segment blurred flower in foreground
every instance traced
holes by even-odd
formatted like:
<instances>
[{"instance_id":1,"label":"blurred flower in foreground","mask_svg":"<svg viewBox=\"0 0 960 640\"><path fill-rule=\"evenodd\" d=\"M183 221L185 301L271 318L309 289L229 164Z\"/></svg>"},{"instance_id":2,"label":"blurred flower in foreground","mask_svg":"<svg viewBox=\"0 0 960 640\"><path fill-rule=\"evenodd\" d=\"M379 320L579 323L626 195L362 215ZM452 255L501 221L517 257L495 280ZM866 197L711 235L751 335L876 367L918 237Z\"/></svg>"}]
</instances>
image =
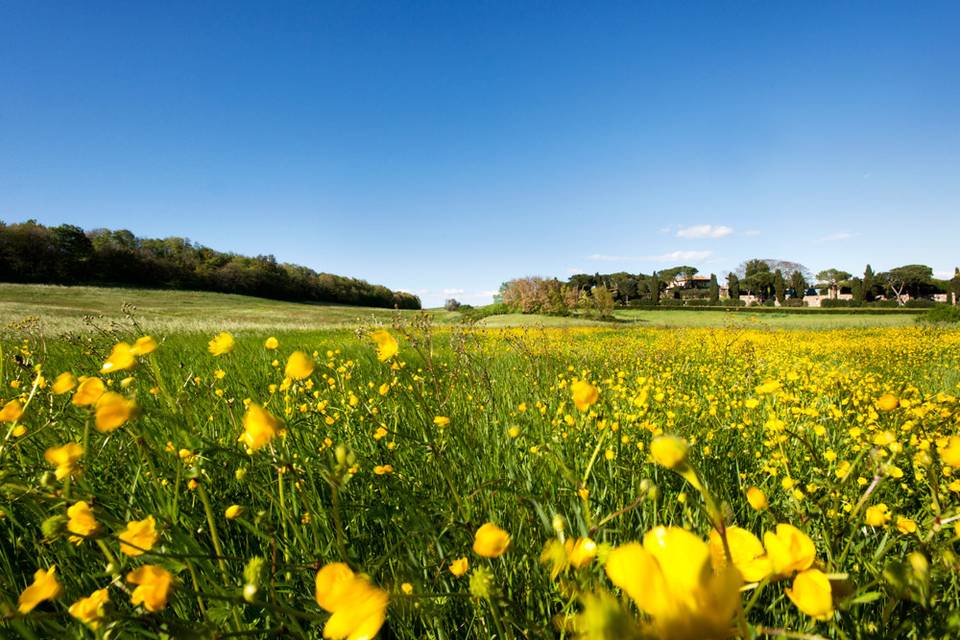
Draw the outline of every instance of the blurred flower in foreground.
<instances>
[{"instance_id":1,"label":"blurred flower in foreground","mask_svg":"<svg viewBox=\"0 0 960 640\"><path fill-rule=\"evenodd\" d=\"M86 501L80 501L70 506L67 511L68 518L67 529L72 534L68 539L78 545L82 543L85 538L90 536L98 531L99 525L94 516L91 508Z\"/></svg>"},{"instance_id":2,"label":"blurred flower in foreground","mask_svg":"<svg viewBox=\"0 0 960 640\"><path fill-rule=\"evenodd\" d=\"M345 563L331 563L321 568L316 575L315 597L319 606L325 610L332 613L323 630L324 637L334 640L348 639L355 640L374 638L384 623L388 601L388 594L374 585L364 576L358 576Z\"/></svg>"},{"instance_id":3,"label":"blurred flower in foreground","mask_svg":"<svg viewBox=\"0 0 960 640\"><path fill-rule=\"evenodd\" d=\"M243 418L244 431L237 440L245 445L250 453L255 452L269 443L276 435L281 422L262 407L251 402Z\"/></svg>"},{"instance_id":4,"label":"blurred flower in foreground","mask_svg":"<svg viewBox=\"0 0 960 640\"><path fill-rule=\"evenodd\" d=\"M510 537L508 533L494 524L488 522L480 527L476 532L473 547L474 552L483 557L494 558L501 556L507 549L510 543Z\"/></svg>"},{"instance_id":5,"label":"blurred flower in foreground","mask_svg":"<svg viewBox=\"0 0 960 640\"><path fill-rule=\"evenodd\" d=\"M152 515L143 520L137 521L130 521L127 525L127 529L118 535L120 542L120 551L129 556L138 556L147 551L151 550L156 543L159 537L155 527L156 521Z\"/></svg>"},{"instance_id":6,"label":"blurred flower in foreground","mask_svg":"<svg viewBox=\"0 0 960 640\"><path fill-rule=\"evenodd\" d=\"M95 416L95 425L98 431L106 433L115 430L132 418L136 408L136 404L132 399L128 399L116 392L108 391L101 395L96 403Z\"/></svg>"},{"instance_id":7,"label":"blurred flower in foreground","mask_svg":"<svg viewBox=\"0 0 960 640\"><path fill-rule=\"evenodd\" d=\"M371 339L377 344L377 356L379 361L383 362L395 356L399 351L399 345L396 339L386 330L381 329L371 333Z\"/></svg>"},{"instance_id":8,"label":"blurred flower in foreground","mask_svg":"<svg viewBox=\"0 0 960 640\"><path fill-rule=\"evenodd\" d=\"M48 570L39 569L35 572L33 583L24 589L18 600L18 609L21 614L27 614L43 601L57 599L62 593L62 588L55 575L56 566L52 565Z\"/></svg>"},{"instance_id":9,"label":"blurred flower in foreground","mask_svg":"<svg viewBox=\"0 0 960 640\"><path fill-rule=\"evenodd\" d=\"M144 608L150 612L156 612L161 610L166 606L170 588L174 577L165 569L157 565L144 565L127 574L127 582L138 585L131 594L131 601L133 605L143 604Z\"/></svg>"},{"instance_id":10,"label":"blurred flower in foreground","mask_svg":"<svg viewBox=\"0 0 960 640\"><path fill-rule=\"evenodd\" d=\"M792 587L784 590L791 600L803 613L820 620L827 620L833 615L832 589L828 578L824 573L816 569L809 569L800 573L795 577Z\"/></svg>"},{"instance_id":11,"label":"blurred flower in foreground","mask_svg":"<svg viewBox=\"0 0 960 640\"><path fill-rule=\"evenodd\" d=\"M579 380L571 384L572 400L579 411L585 411L591 406L597 402L599 397L599 390L595 386L584 380Z\"/></svg>"},{"instance_id":12,"label":"blurred flower in foreground","mask_svg":"<svg viewBox=\"0 0 960 640\"><path fill-rule=\"evenodd\" d=\"M77 384L77 380L71 372L65 372L58 375L52 386L52 390L54 394L59 395L66 393L74 389Z\"/></svg>"},{"instance_id":13,"label":"blurred flower in foreground","mask_svg":"<svg viewBox=\"0 0 960 640\"><path fill-rule=\"evenodd\" d=\"M656 527L644 536L643 544L629 543L616 548L610 554L606 563L606 572L613 583L623 589L639 608L653 618L652 624L658 636L675 640L714 638L725 638L729 636L731 623L740 603L741 576L735 568L727 566L714 573L710 564L710 554L707 544L691 532L675 527Z\"/></svg>"},{"instance_id":14,"label":"blurred flower in foreground","mask_svg":"<svg viewBox=\"0 0 960 640\"><path fill-rule=\"evenodd\" d=\"M0 422L15 422L22 416L23 412L22 406L18 400L14 399L6 403L0 410Z\"/></svg>"},{"instance_id":15,"label":"blurred flower in foreground","mask_svg":"<svg viewBox=\"0 0 960 640\"><path fill-rule=\"evenodd\" d=\"M71 475L75 471L77 462L82 456L84 452L83 447L77 443L71 442L59 447L52 447L47 449L44 454L45 459L50 465L56 465L55 476L59 481Z\"/></svg>"},{"instance_id":16,"label":"blurred flower in foreground","mask_svg":"<svg viewBox=\"0 0 960 640\"><path fill-rule=\"evenodd\" d=\"M78 620L94 631L98 629L105 615L104 608L109 599L108 589L104 588L95 591L89 596L78 600L69 607L69 611L70 615Z\"/></svg>"},{"instance_id":17,"label":"blurred flower in foreground","mask_svg":"<svg viewBox=\"0 0 960 640\"><path fill-rule=\"evenodd\" d=\"M674 436L661 436L656 438L651 442L650 449L651 455L656 462L665 468L672 469L683 464L686 460L688 446L684 439Z\"/></svg>"},{"instance_id":18,"label":"blurred flower in foreground","mask_svg":"<svg viewBox=\"0 0 960 640\"><path fill-rule=\"evenodd\" d=\"M231 352L235 345L235 341L232 335L227 332L221 332L209 341L208 346L208 351L215 356L220 356Z\"/></svg>"},{"instance_id":19,"label":"blurred flower in foreground","mask_svg":"<svg viewBox=\"0 0 960 640\"><path fill-rule=\"evenodd\" d=\"M762 511L768 508L768 501L767 497L762 490L754 486L752 486L746 490L746 497L748 502L753 509L757 511Z\"/></svg>"},{"instance_id":20,"label":"blurred flower in foreground","mask_svg":"<svg viewBox=\"0 0 960 640\"><path fill-rule=\"evenodd\" d=\"M288 358L285 369L285 376L297 380L301 380L310 376L314 369L315 365L313 359L305 353L301 351L294 351Z\"/></svg>"},{"instance_id":21,"label":"blurred flower in foreground","mask_svg":"<svg viewBox=\"0 0 960 640\"><path fill-rule=\"evenodd\" d=\"M469 562L466 557L462 557L454 560L448 567L451 574L457 577L463 576L469 570Z\"/></svg>"}]
</instances>

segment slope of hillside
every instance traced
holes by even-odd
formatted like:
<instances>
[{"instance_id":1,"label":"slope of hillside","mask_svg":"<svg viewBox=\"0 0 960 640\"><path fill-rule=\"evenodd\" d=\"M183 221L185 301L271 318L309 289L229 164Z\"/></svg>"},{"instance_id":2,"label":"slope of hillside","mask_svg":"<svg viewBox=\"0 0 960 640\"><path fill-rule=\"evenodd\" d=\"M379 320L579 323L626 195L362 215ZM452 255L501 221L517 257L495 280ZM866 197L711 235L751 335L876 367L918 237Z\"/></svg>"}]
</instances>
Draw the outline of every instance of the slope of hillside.
<instances>
[{"instance_id":1,"label":"slope of hillside","mask_svg":"<svg viewBox=\"0 0 960 640\"><path fill-rule=\"evenodd\" d=\"M32 316L40 317L48 335L90 330L92 326L84 316L100 316L93 321L100 325L122 319L124 305L134 305L133 316L148 329L167 331L206 331L255 329L272 330L290 330L345 326L374 321L388 322L398 313L409 316L419 312L335 305L299 304L239 295L204 292L90 287L86 286L28 285L0 283L0 330L11 324ZM443 318L446 312L432 312Z\"/></svg>"}]
</instances>

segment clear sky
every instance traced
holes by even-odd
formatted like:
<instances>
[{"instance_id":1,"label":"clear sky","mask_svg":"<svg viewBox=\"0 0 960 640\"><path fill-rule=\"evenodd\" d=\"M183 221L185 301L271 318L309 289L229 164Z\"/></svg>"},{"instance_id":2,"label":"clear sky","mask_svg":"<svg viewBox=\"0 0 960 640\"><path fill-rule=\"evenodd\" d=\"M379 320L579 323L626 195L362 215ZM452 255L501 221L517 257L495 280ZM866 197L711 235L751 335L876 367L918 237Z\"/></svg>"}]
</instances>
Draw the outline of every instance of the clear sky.
<instances>
[{"instance_id":1,"label":"clear sky","mask_svg":"<svg viewBox=\"0 0 960 640\"><path fill-rule=\"evenodd\" d=\"M622 271L645 272L683 262L720 274L753 256L796 260L816 271L831 266L859 273L868 260L876 270L918 261L950 274L960 260L960 7L958 2L384 2L46 2L1 0L0 5L0 219L129 229L142 237L184 236L220 250L260 254L419 293L428 306L449 297L480 304L510 276Z\"/></svg>"}]
</instances>

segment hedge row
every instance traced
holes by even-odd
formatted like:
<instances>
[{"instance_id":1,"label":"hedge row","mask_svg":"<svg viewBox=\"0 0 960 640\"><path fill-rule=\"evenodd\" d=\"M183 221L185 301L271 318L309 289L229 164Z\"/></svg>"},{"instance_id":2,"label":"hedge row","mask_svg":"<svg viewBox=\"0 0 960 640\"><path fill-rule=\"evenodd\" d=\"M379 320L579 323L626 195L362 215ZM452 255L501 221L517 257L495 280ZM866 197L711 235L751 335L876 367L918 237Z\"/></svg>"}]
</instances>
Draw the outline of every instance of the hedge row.
<instances>
[{"instance_id":1,"label":"hedge row","mask_svg":"<svg viewBox=\"0 0 960 640\"><path fill-rule=\"evenodd\" d=\"M647 305L645 306L632 306L628 309L659 311L713 311L759 313L842 315L854 314L859 315L917 315L922 314L927 310L923 308L905 308L861 307L839 308L791 307L745 306L683 306L671 305L657 306Z\"/></svg>"}]
</instances>

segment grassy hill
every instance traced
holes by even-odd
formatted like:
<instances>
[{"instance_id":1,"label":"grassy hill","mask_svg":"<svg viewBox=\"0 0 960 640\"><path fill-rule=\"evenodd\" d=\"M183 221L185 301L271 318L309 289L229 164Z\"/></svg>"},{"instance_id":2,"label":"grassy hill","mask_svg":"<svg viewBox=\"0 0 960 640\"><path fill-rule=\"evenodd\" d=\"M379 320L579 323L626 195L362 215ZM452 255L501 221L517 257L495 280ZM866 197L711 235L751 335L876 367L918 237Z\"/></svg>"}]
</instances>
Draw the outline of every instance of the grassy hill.
<instances>
[{"instance_id":1,"label":"grassy hill","mask_svg":"<svg viewBox=\"0 0 960 640\"><path fill-rule=\"evenodd\" d=\"M0 284L0 329L34 315L42 319L45 333L52 335L92 330L92 325L84 318L92 316L100 326L124 317L124 305L134 305L133 316L149 330L163 332L207 332L225 330L293 331L354 326L375 321L388 322L399 314L405 318L427 312L437 323L454 323L463 319L460 313L435 309L422 312L333 305L291 303L246 296L205 292L43 285ZM902 314L871 315L845 314L755 314L718 311L654 310L629 310L617 310L615 323L599 322L583 318L512 314L492 316L479 321L479 325L489 327L528 326L564 327L568 326L651 327L733 326L808 329L893 326L908 325L914 323L914 316Z\"/></svg>"},{"instance_id":2,"label":"grassy hill","mask_svg":"<svg viewBox=\"0 0 960 640\"><path fill-rule=\"evenodd\" d=\"M134 305L133 315L151 330L179 332L254 329L275 330L292 330L326 328L355 325L373 320L388 321L398 313L409 316L419 312L334 305L292 303L239 295L202 292L76 286L0 284L0 328L30 316L38 316L43 320L45 332L51 335L90 330L90 324L84 320L84 316L102 316L97 322L101 324L124 318L123 305ZM447 312L431 312L442 318Z\"/></svg>"}]
</instances>

